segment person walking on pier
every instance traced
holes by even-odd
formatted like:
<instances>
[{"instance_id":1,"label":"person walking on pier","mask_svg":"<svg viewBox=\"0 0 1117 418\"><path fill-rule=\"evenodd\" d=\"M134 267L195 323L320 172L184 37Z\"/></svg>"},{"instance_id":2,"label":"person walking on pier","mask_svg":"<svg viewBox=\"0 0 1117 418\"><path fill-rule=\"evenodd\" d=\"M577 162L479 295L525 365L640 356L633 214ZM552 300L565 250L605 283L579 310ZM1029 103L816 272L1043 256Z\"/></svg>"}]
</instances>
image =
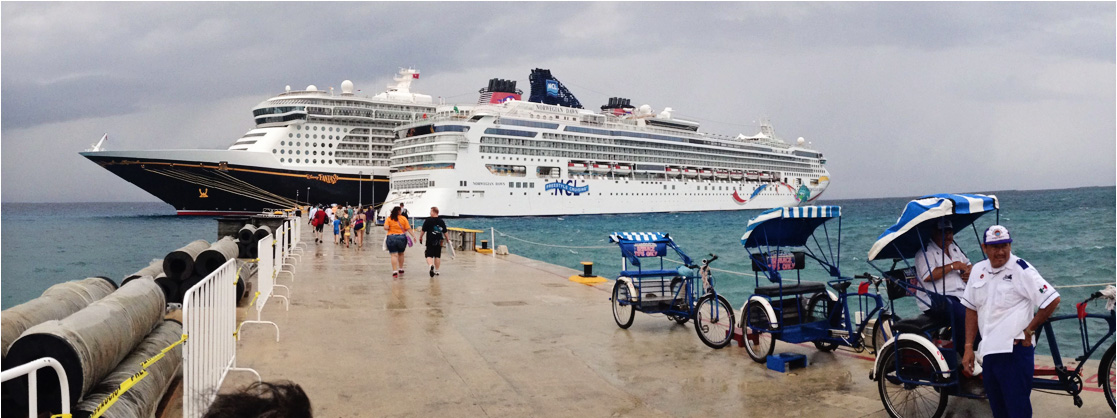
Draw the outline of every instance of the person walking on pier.
<instances>
[{"instance_id":1,"label":"person walking on pier","mask_svg":"<svg viewBox=\"0 0 1117 418\"><path fill-rule=\"evenodd\" d=\"M421 245L426 237L426 244L425 255L429 268L429 274L431 278L439 274L441 251L445 232L447 227L445 223L439 216L439 211L437 207L430 208L430 217L425 220L422 226L422 233L419 238L419 242Z\"/></svg>"},{"instance_id":2,"label":"person walking on pier","mask_svg":"<svg viewBox=\"0 0 1117 418\"><path fill-rule=\"evenodd\" d=\"M404 252L407 246L407 238L411 233L411 227L406 217L400 216L400 207L395 207L388 218L384 221L384 227L387 233L386 244L391 259L391 263L393 270L393 278L399 277L404 272L403 268L404 264Z\"/></svg>"},{"instance_id":3,"label":"person walking on pier","mask_svg":"<svg viewBox=\"0 0 1117 418\"><path fill-rule=\"evenodd\" d=\"M315 211L311 222L314 227L315 243L323 243L323 230L324 226L328 219L327 215L323 209L319 208L319 209Z\"/></svg>"},{"instance_id":4,"label":"person walking on pier","mask_svg":"<svg viewBox=\"0 0 1117 418\"><path fill-rule=\"evenodd\" d=\"M1005 226L995 225L985 231L983 249L988 258L974 265L963 295L960 299L967 309L965 347L962 366L967 374L972 374L976 357L973 346L976 334L980 332L982 339L979 352L983 359L984 383L994 418L1032 417L1030 398L1034 373L1035 340L1034 331L1047 320L1060 303L1059 293L1040 275L1034 266L1012 254L1012 240Z\"/></svg>"},{"instance_id":5,"label":"person walking on pier","mask_svg":"<svg viewBox=\"0 0 1117 418\"><path fill-rule=\"evenodd\" d=\"M358 209L355 215L353 231L354 231L354 237L357 244L359 250L363 248L363 239L365 232L366 213Z\"/></svg>"}]
</instances>

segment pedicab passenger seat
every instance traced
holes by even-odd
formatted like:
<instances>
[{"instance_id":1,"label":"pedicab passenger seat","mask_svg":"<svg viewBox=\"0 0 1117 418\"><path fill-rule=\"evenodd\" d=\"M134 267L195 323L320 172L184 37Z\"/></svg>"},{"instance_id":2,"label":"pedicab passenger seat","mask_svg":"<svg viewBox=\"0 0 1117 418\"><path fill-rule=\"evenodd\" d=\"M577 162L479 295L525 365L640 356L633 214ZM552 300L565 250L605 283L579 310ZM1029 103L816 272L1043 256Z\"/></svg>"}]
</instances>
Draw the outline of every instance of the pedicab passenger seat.
<instances>
[{"instance_id":1,"label":"pedicab passenger seat","mask_svg":"<svg viewBox=\"0 0 1117 418\"><path fill-rule=\"evenodd\" d=\"M679 272L675 270L662 269L664 270L624 270L620 272L620 276L635 278L654 277L679 276Z\"/></svg>"},{"instance_id":2,"label":"pedicab passenger seat","mask_svg":"<svg viewBox=\"0 0 1117 418\"><path fill-rule=\"evenodd\" d=\"M821 283L808 282L791 285L782 285L782 295L792 295L811 294L825 291L825 285ZM758 295L769 296L777 296L781 295L781 285L770 286L756 287L754 293Z\"/></svg>"},{"instance_id":3,"label":"pedicab passenger seat","mask_svg":"<svg viewBox=\"0 0 1117 418\"><path fill-rule=\"evenodd\" d=\"M901 320L893 323L893 330L898 333L911 333L922 334L932 330L938 329L949 325L946 318L930 316L931 315L922 314L914 318Z\"/></svg>"}]
</instances>

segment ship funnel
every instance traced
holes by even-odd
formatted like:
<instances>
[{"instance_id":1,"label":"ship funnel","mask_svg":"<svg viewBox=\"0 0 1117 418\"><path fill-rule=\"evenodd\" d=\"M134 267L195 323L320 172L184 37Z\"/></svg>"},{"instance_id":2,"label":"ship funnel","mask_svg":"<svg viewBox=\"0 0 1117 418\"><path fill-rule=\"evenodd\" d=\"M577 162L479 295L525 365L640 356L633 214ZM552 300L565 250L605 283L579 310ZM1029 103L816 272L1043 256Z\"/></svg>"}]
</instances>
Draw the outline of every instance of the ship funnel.
<instances>
[{"instance_id":1,"label":"ship funnel","mask_svg":"<svg viewBox=\"0 0 1117 418\"><path fill-rule=\"evenodd\" d=\"M494 78L490 79L487 87L479 90L480 96L477 104L502 103L509 100L522 100L522 90L516 89L516 81Z\"/></svg>"}]
</instances>

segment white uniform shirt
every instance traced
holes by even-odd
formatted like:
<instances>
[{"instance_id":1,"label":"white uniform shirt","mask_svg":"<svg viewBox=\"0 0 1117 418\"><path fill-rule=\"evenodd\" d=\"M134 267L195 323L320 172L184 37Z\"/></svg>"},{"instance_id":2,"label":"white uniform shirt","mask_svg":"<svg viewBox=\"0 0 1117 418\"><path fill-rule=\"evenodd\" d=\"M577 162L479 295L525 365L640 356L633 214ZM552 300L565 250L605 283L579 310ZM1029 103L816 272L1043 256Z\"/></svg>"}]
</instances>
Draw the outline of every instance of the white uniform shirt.
<instances>
[{"instance_id":1,"label":"white uniform shirt","mask_svg":"<svg viewBox=\"0 0 1117 418\"><path fill-rule=\"evenodd\" d=\"M935 242L930 242L923 251L914 257L918 282L922 287L932 292L961 298L966 288L966 282L962 279L960 271L952 271L939 280L931 281L923 281L933 270L945 265L958 261L969 264L969 260L956 244L952 242L948 247L948 253L944 256L943 251ZM924 299L928 299L926 295L916 294L916 301L919 308L923 311L929 310L929 306Z\"/></svg>"},{"instance_id":2,"label":"white uniform shirt","mask_svg":"<svg viewBox=\"0 0 1117 418\"><path fill-rule=\"evenodd\" d=\"M1034 317L1036 310L1047 306L1059 296L1058 292L1040 275L1036 269L1014 255L1011 255L1005 265L997 269L992 268L988 260L984 260L974 265L970 278L961 301L968 308L978 312L978 328L982 337L977 356L982 357L989 354L1011 353L1013 349L1013 340L1025 338L1023 331Z\"/></svg>"},{"instance_id":3,"label":"white uniform shirt","mask_svg":"<svg viewBox=\"0 0 1117 418\"><path fill-rule=\"evenodd\" d=\"M327 217L332 224L335 219L336 219L334 210L332 207L330 208L325 209Z\"/></svg>"}]
</instances>

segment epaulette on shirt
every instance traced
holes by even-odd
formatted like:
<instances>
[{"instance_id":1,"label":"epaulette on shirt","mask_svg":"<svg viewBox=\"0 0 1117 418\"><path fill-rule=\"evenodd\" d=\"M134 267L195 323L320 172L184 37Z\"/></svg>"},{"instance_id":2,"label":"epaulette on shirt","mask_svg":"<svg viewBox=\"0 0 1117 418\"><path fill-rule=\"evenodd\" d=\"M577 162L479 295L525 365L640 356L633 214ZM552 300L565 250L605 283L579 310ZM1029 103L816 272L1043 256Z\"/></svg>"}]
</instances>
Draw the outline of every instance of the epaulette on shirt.
<instances>
[{"instance_id":1,"label":"epaulette on shirt","mask_svg":"<svg viewBox=\"0 0 1117 418\"><path fill-rule=\"evenodd\" d=\"M1028 269L1030 267L1028 263L1024 260L1022 259L1018 259L1017 262L1018 265L1024 270Z\"/></svg>"}]
</instances>

